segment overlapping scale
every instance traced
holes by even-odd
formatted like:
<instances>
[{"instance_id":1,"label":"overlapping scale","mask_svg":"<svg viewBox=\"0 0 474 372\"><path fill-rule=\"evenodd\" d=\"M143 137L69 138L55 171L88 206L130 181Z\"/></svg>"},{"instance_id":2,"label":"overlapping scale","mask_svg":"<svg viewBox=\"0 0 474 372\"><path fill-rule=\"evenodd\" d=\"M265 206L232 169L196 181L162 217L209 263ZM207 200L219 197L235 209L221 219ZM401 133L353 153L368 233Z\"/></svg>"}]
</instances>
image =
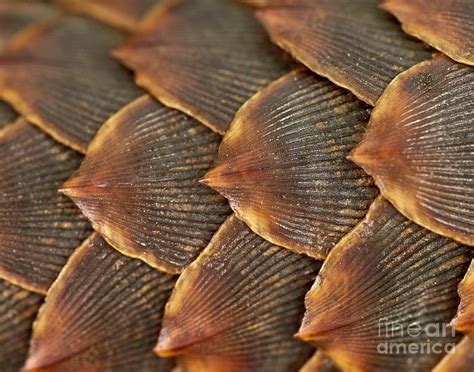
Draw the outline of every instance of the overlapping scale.
<instances>
[{"instance_id":1,"label":"overlapping scale","mask_svg":"<svg viewBox=\"0 0 474 372\"><path fill-rule=\"evenodd\" d=\"M453 323L456 329L469 335L474 339L474 260L470 266L468 271L465 277L462 281L459 286L458 291L461 301L455 318Z\"/></svg>"},{"instance_id":2,"label":"overlapping scale","mask_svg":"<svg viewBox=\"0 0 474 372\"><path fill-rule=\"evenodd\" d=\"M4 128L6 125L10 124L15 120L17 116L15 112L8 105L1 101L0 102L0 129Z\"/></svg>"},{"instance_id":3,"label":"overlapping scale","mask_svg":"<svg viewBox=\"0 0 474 372\"><path fill-rule=\"evenodd\" d=\"M408 220L400 214L382 197L378 197L370 209L366 218L331 251L313 287L306 297L306 312L298 336L319 348L341 368L353 371L425 371L433 368L446 352L452 349L458 339L449 324L456 311L459 299L456 293L457 286L467 269L472 256L469 248L435 234Z\"/></svg>"},{"instance_id":4,"label":"overlapping scale","mask_svg":"<svg viewBox=\"0 0 474 372\"><path fill-rule=\"evenodd\" d=\"M224 198L198 182L215 158L221 137L181 112L164 106L148 96L144 96L127 106L105 124L90 145L86 158L75 175L65 183L63 192L70 196L92 222L94 228L104 236L109 243L125 255L140 258L152 266L171 273L177 273L194 260L229 214L229 208Z\"/></svg>"},{"instance_id":5,"label":"overlapping scale","mask_svg":"<svg viewBox=\"0 0 474 372\"><path fill-rule=\"evenodd\" d=\"M421 39L435 48L439 50L458 62L474 65L474 2L471 0L383 0L385 1L381 4L382 8L390 12L399 19L405 32Z\"/></svg>"},{"instance_id":6,"label":"overlapping scale","mask_svg":"<svg viewBox=\"0 0 474 372\"><path fill-rule=\"evenodd\" d=\"M112 48L116 46L122 38L120 33L86 18L74 17L64 17L40 24L30 29L10 45L9 49L0 54L0 95L11 104L32 123L37 125L60 142L67 145L80 152L85 152L89 142L103 122L127 103L141 94L139 89L133 83L133 79L123 67L109 55Z\"/></svg>"},{"instance_id":7,"label":"overlapping scale","mask_svg":"<svg viewBox=\"0 0 474 372\"><path fill-rule=\"evenodd\" d=\"M112 26L128 31L135 31L140 20L152 9L154 5L162 0L55 0L58 4L63 6L68 9L81 13L89 15Z\"/></svg>"},{"instance_id":8,"label":"overlapping scale","mask_svg":"<svg viewBox=\"0 0 474 372\"><path fill-rule=\"evenodd\" d=\"M383 195L393 203L400 212L419 224L435 232L469 245L474 245L474 69L438 55L433 60L419 64L396 78L387 89L373 112L368 129L362 141L351 155L351 159L359 165L374 178Z\"/></svg>"},{"instance_id":9,"label":"overlapping scale","mask_svg":"<svg viewBox=\"0 0 474 372\"><path fill-rule=\"evenodd\" d=\"M56 191L80 164L81 156L59 144L35 127L20 118L16 123L10 125L0 131L0 277L36 292L45 293L61 269L72 252L90 232L89 224L69 199Z\"/></svg>"},{"instance_id":10,"label":"overlapping scale","mask_svg":"<svg viewBox=\"0 0 474 372\"><path fill-rule=\"evenodd\" d=\"M474 341L469 337L465 336L456 346L455 349L451 350L441 361L433 370L433 372L472 372L472 367L474 364Z\"/></svg>"},{"instance_id":11,"label":"overlapping scale","mask_svg":"<svg viewBox=\"0 0 474 372\"><path fill-rule=\"evenodd\" d=\"M139 260L126 257L110 247L99 235L93 233L74 253L50 289L33 328L33 334L28 358L24 370L77 371L169 371L173 365L171 361L160 359L153 355L152 349L158 335L165 304L175 283L174 277L155 270Z\"/></svg>"},{"instance_id":12,"label":"overlapping scale","mask_svg":"<svg viewBox=\"0 0 474 372\"><path fill-rule=\"evenodd\" d=\"M340 371L329 358L324 355L321 351L317 351L310 360L307 361L304 365L298 372L336 372Z\"/></svg>"},{"instance_id":13,"label":"overlapping scale","mask_svg":"<svg viewBox=\"0 0 474 372\"><path fill-rule=\"evenodd\" d=\"M389 14L377 8L379 0L297 0L293 1L270 1L269 6L257 12L258 17L266 28L272 40L318 74L326 77L338 85L348 89L365 102L373 105L393 78L403 71L419 62L430 58L430 53L421 43L404 34L399 25Z\"/></svg>"},{"instance_id":14,"label":"overlapping scale","mask_svg":"<svg viewBox=\"0 0 474 372\"><path fill-rule=\"evenodd\" d=\"M31 327L43 298L41 295L27 291L8 282L0 279L0 364L2 372L11 372L18 371L21 367L26 359L31 331Z\"/></svg>"},{"instance_id":15,"label":"overlapping scale","mask_svg":"<svg viewBox=\"0 0 474 372\"><path fill-rule=\"evenodd\" d=\"M31 0L0 0L0 51L6 47L10 40L25 28L33 24L44 20L56 14L54 7L42 2Z\"/></svg>"},{"instance_id":16,"label":"overlapping scale","mask_svg":"<svg viewBox=\"0 0 474 372\"><path fill-rule=\"evenodd\" d=\"M370 112L367 106L348 92L336 86L327 80L305 71L295 71L278 80L249 100L237 114L225 136L220 148L216 164L204 177L202 182L217 190L227 198L238 217L244 221L257 233L273 243L316 258L324 258L332 247L362 219L378 192L369 177L345 158L362 137Z\"/></svg>"},{"instance_id":17,"label":"overlapping scale","mask_svg":"<svg viewBox=\"0 0 474 372\"><path fill-rule=\"evenodd\" d=\"M235 113L248 98L265 86L288 71L288 62L286 56L268 40L266 33L248 8L231 0L199 0L177 1L171 0L164 4L159 11L154 11L143 23L142 30L119 49L115 51L115 55L136 73L136 81L168 106L179 109L202 122L218 133L224 133Z\"/></svg>"},{"instance_id":18,"label":"overlapping scale","mask_svg":"<svg viewBox=\"0 0 474 372\"><path fill-rule=\"evenodd\" d=\"M175 356L185 371L283 371L296 370L309 356L312 348L292 338L303 316L303 299L321 264L303 255L299 255L265 241L232 215L222 226L196 261L189 266L180 276L166 309L159 340L155 351L161 356Z\"/></svg>"}]
</instances>

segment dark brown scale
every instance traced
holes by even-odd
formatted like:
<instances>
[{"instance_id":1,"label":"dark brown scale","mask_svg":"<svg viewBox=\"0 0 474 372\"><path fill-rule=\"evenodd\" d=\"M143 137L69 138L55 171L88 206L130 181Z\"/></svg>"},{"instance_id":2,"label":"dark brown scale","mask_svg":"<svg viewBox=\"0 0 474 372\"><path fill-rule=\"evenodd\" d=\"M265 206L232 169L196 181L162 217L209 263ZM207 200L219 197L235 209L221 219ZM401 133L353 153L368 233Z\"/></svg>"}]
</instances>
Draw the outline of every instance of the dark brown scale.
<instances>
[{"instance_id":1,"label":"dark brown scale","mask_svg":"<svg viewBox=\"0 0 474 372\"><path fill-rule=\"evenodd\" d=\"M306 311L298 337L307 341L319 348L343 370L361 371L427 371L434 367L443 356L443 352L450 349L460 339L448 325L456 312L459 301L456 290L467 269L472 256L469 248L437 235L408 220L400 214L382 197L378 197L372 206L363 222L341 240L328 256L312 289L306 296ZM437 346L437 353L428 344Z\"/></svg>"},{"instance_id":2,"label":"dark brown scale","mask_svg":"<svg viewBox=\"0 0 474 372\"><path fill-rule=\"evenodd\" d=\"M95 229L103 235L111 245L124 254L141 259L152 266L171 273L177 273L194 260L229 214L229 208L223 197L198 182L214 161L221 137L183 113L164 106L148 96L144 96L127 106L108 121L101 129L89 147L87 155L80 168L71 179L66 182L62 191L72 199L92 222Z\"/></svg>"},{"instance_id":3,"label":"dark brown scale","mask_svg":"<svg viewBox=\"0 0 474 372\"><path fill-rule=\"evenodd\" d=\"M164 0L55 0L55 2L69 10L89 15L114 27L128 31L135 31L140 21L146 14L152 10L153 6Z\"/></svg>"},{"instance_id":4,"label":"dark brown scale","mask_svg":"<svg viewBox=\"0 0 474 372\"><path fill-rule=\"evenodd\" d=\"M0 55L0 95L11 104L32 123L38 126L60 142L80 152L85 152L87 145L103 122L123 106L141 94L126 70L116 61L111 58L110 51L123 39L120 33L86 18L74 17L64 17L39 24L27 31L10 46L9 50Z\"/></svg>"},{"instance_id":5,"label":"dark brown scale","mask_svg":"<svg viewBox=\"0 0 474 372\"><path fill-rule=\"evenodd\" d=\"M6 279L27 289L41 293L45 293L73 251L90 232L90 226L85 218L68 198L60 194L57 190L79 165L83 157L59 144L22 118L0 131L0 277Z\"/></svg>"},{"instance_id":6,"label":"dark brown scale","mask_svg":"<svg viewBox=\"0 0 474 372\"><path fill-rule=\"evenodd\" d=\"M19 370L26 358L30 337L32 324L43 299L43 296L28 291L0 279L0 367L3 372L15 372Z\"/></svg>"},{"instance_id":7,"label":"dark brown scale","mask_svg":"<svg viewBox=\"0 0 474 372\"><path fill-rule=\"evenodd\" d=\"M162 356L176 356L179 365L186 371L296 371L310 355L311 347L294 339L293 334L297 329L303 313L303 297L314 279L321 264L309 258L272 245L255 234L235 216L231 216L222 226L196 261L180 276L166 309L159 341L155 351Z\"/></svg>"},{"instance_id":8,"label":"dark brown scale","mask_svg":"<svg viewBox=\"0 0 474 372\"><path fill-rule=\"evenodd\" d=\"M362 141L352 153L350 158L374 178L383 195L394 204L401 213L417 223L437 233L451 238L468 245L474 245L474 68L457 63L443 56L438 56L432 60L418 64L396 78L389 86L382 96L372 114L368 129Z\"/></svg>"},{"instance_id":9,"label":"dark brown scale","mask_svg":"<svg viewBox=\"0 0 474 372\"><path fill-rule=\"evenodd\" d=\"M396 75L417 63L430 58L430 53L424 45L404 34L399 25L389 14L378 8L379 0L300 0L288 1L276 0L257 12L258 17L262 22L273 41L319 75L325 76L338 85L348 89L365 102L374 105L386 87Z\"/></svg>"},{"instance_id":10,"label":"dark brown scale","mask_svg":"<svg viewBox=\"0 0 474 372\"><path fill-rule=\"evenodd\" d=\"M456 61L470 65L474 65L474 2L471 0L384 0L380 7L390 12L399 19L405 32L419 38L447 55Z\"/></svg>"},{"instance_id":11,"label":"dark brown scale","mask_svg":"<svg viewBox=\"0 0 474 372\"><path fill-rule=\"evenodd\" d=\"M46 303L41 309L33 328L33 334L28 358L24 370L64 371L170 371L173 365L171 360L158 359L151 351L158 335L165 304L175 283L175 278L155 270L138 260L125 257L111 247L101 238L94 233L83 245L76 250L49 291Z\"/></svg>"},{"instance_id":12,"label":"dark brown scale","mask_svg":"<svg viewBox=\"0 0 474 372\"><path fill-rule=\"evenodd\" d=\"M147 89L158 99L167 105L178 109L197 119L218 133L224 133L236 112L248 98L272 81L289 71L289 63L281 51L270 43L265 32L253 15L251 10L231 0L190 0L186 1L167 1L159 11L155 11L142 23L140 31L114 53L126 65L135 71L137 84Z\"/></svg>"},{"instance_id":13,"label":"dark brown scale","mask_svg":"<svg viewBox=\"0 0 474 372\"><path fill-rule=\"evenodd\" d=\"M248 101L237 114L225 136L214 167L204 176L202 182L217 190L228 199L237 216L249 225L251 229L273 243L319 259L325 258L332 247L359 222L363 219L369 206L377 195L377 191L370 178L345 158L361 138L370 114L368 106L357 99L351 94L328 81L305 71L295 71L275 82Z\"/></svg>"}]
</instances>

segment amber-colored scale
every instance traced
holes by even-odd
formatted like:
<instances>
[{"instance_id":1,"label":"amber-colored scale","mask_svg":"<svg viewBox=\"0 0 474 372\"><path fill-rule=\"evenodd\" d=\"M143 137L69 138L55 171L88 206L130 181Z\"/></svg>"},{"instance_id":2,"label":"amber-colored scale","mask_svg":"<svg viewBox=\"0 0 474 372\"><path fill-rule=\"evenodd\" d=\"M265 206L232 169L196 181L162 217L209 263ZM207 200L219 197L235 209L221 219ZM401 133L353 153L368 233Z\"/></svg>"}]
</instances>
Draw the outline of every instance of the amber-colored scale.
<instances>
[{"instance_id":1,"label":"amber-colored scale","mask_svg":"<svg viewBox=\"0 0 474 372\"><path fill-rule=\"evenodd\" d=\"M430 53L422 44L404 34L397 23L389 14L377 8L379 0L292 0L269 1L268 6L256 12L274 42L318 74L327 77L336 84L348 89L365 102L374 105L390 81L403 71L419 62L430 58Z\"/></svg>"},{"instance_id":2,"label":"amber-colored scale","mask_svg":"<svg viewBox=\"0 0 474 372\"><path fill-rule=\"evenodd\" d=\"M143 96L124 108L109 120L90 144L86 158L72 178L65 183L61 191L73 199L92 223L95 229L105 237L109 243L125 255L142 259L154 267L172 273L178 273L196 258L229 213L228 205L220 195L198 182L214 160L221 137L191 118L180 112L162 105L149 96Z\"/></svg>"},{"instance_id":3,"label":"amber-colored scale","mask_svg":"<svg viewBox=\"0 0 474 372\"><path fill-rule=\"evenodd\" d=\"M474 139L472 126L474 119L474 68L456 63L444 56L438 56L432 60L419 64L398 76L390 85L382 96L372 114L368 129L362 141L352 153L350 158L372 176L385 197L391 201L400 212L417 223L435 232L469 245L474 245Z\"/></svg>"},{"instance_id":4,"label":"amber-colored scale","mask_svg":"<svg viewBox=\"0 0 474 372\"><path fill-rule=\"evenodd\" d=\"M237 114L223 140L215 165L203 178L202 182L215 189L228 199L237 216L248 224L254 231L275 244L321 259L326 257L330 249L362 219L377 193L371 179L345 158L362 137L370 112L368 107L348 92L336 86L326 79L317 77L307 71L295 71L278 80L249 100Z\"/></svg>"},{"instance_id":5,"label":"amber-colored scale","mask_svg":"<svg viewBox=\"0 0 474 372\"><path fill-rule=\"evenodd\" d=\"M306 313L297 336L320 348L327 355L343 370L352 371L380 370L385 371L425 371L433 368L446 352L453 348L459 337L455 335L449 324L456 311L459 300L455 290L466 271L472 256L469 248L437 235L408 220L399 213L382 197L378 197L370 209L365 219L350 233L344 237L330 253L305 301ZM436 345L438 352L434 352L430 345Z\"/></svg>"},{"instance_id":6,"label":"amber-colored scale","mask_svg":"<svg viewBox=\"0 0 474 372\"><path fill-rule=\"evenodd\" d=\"M123 106L141 94L127 71L110 56L111 49L118 45L122 37L120 33L85 18L75 17L61 17L37 24L24 32L11 43L7 49L0 53L0 96L7 101L19 112L29 120L60 142L80 152L85 152L88 144L102 123Z\"/></svg>"},{"instance_id":7,"label":"amber-colored scale","mask_svg":"<svg viewBox=\"0 0 474 372\"><path fill-rule=\"evenodd\" d=\"M272 245L255 234L235 216L231 216L222 226L196 261L186 269L180 277L166 308L159 340L155 351L162 356L176 356L178 363L185 371L295 371L309 356L312 348L293 338L303 314L303 299L321 264L309 258Z\"/></svg>"},{"instance_id":8,"label":"amber-colored scale","mask_svg":"<svg viewBox=\"0 0 474 372\"><path fill-rule=\"evenodd\" d=\"M262 27L254 17L251 10L233 0L199 0L177 1L170 0L159 6L158 11L154 11L143 21L140 31L115 52L116 56L126 65L135 71L137 84L149 90L155 97L169 106L180 110L197 119L217 132L223 134L236 112L247 99L275 79L287 72L289 63L281 51L270 43Z\"/></svg>"},{"instance_id":9,"label":"amber-colored scale","mask_svg":"<svg viewBox=\"0 0 474 372\"><path fill-rule=\"evenodd\" d=\"M470 65L474 65L474 2L471 0L383 0L381 7L395 15L400 21L405 32L419 38L447 55L456 61Z\"/></svg>"},{"instance_id":10,"label":"amber-colored scale","mask_svg":"<svg viewBox=\"0 0 474 372\"><path fill-rule=\"evenodd\" d=\"M33 328L33 333L28 359L24 367L26 371L170 371L173 365L172 361L157 358L152 352L153 345L157 338L164 307L175 282L175 278L155 270L139 260L129 258L122 255L111 247L96 234L92 234L74 253L48 292L46 303L41 309Z\"/></svg>"}]
</instances>

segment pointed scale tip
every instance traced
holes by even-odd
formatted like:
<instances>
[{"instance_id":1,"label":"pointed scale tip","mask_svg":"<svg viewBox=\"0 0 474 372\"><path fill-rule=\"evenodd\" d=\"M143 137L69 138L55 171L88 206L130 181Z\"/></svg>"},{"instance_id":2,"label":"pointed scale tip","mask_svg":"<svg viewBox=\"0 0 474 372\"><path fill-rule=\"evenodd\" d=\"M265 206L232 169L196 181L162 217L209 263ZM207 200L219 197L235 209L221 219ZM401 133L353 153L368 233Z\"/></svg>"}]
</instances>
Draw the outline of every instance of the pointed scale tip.
<instances>
[{"instance_id":1,"label":"pointed scale tip","mask_svg":"<svg viewBox=\"0 0 474 372\"><path fill-rule=\"evenodd\" d=\"M58 362L48 357L48 355L34 354L33 355L29 355L24 365L21 369L21 372L31 372L42 371L49 368L50 367L57 363Z\"/></svg>"},{"instance_id":2,"label":"pointed scale tip","mask_svg":"<svg viewBox=\"0 0 474 372\"><path fill-rule=\"evenodd\" d=\"M363 169L370 174L370 170L378 163L383 159L387 159L395 157L396 148L392 146L377 146L379 145L370 139L366 139L361 142L347 155L347 159L351 161Z\"/></svg>"},{"instance_id":3,"label":"pointed scale tip","mask_svg":"<svg viewBox=\"0 0 474 372\"><path fill-rule=\"evenodd\" d=\"M383 139L373 137L366 134L365 138L348 154L346 158L364 170L366 173L375 178L376 183L378 182L379 187L383 187L376 175L381 177L392 174L403 168L405 172L407 171L403 156L402 146L398 138L390 141Z\"/></svg>"},{"instance_id":4,"label":"pointed scale tip","mask_svg":"<svg viewBox=\"0 0 474 372\"><path fill-rule=\"evenodd\" d=\"M130 51L129 42L125 42L123 43L117 47L111 50L111 54L114 58L119 60L121 61L125 58L129 57Z\"/></svg>"},{"instance_id":5,"label":"pointed scale tip","mask_svg":"<svg viewBox=\"0 0 474 372\"><path fill-rule=\"evenodd\" d=\"M180 337L175 337L168 331L166 326L164 326L161 331L157 344L154 349L154 353L160 357L167 358L175 357L181 354L193 344L193 341L186 338L184 341L180 341Z\"/></svg>"},{"instance_id":6,"label":"pointed scale tip","mask_svg":"<svg viewBox=\"0 0 474 372\"><path fill-rule=\"evenodd\" d=\"M159 344L154 348L153 352L158 356L164 358L171 358L177 356L176 350L168 348L166 346L162 346Z\"/></svg>"},{"instance_id":7,"label":"pointed scale tip","mask_svg":"<svg viewBox=\"0 0 474 372\"><path fill-rule=\"evenodd\" d=\"M163 358L171 358L175 357L180 354L178 349L169 348L168 347L167 345L163 345L159 344L153 350L156 355Z\"/></svg>"},{"instance_id":8,"label":"pointed scale tip","mask_svg":"<svg viewBox=\"0 0 474 372\"><path fill-rule=\"evenodd\" d=\"M52 339L48 339L47 343L40 342L36 339L32 339L30 342L30 347L28 356L20 372L35 372L54 371L59 370L59 366L65 361L77 354L77 351L73 350L65 343L57 343ZM50 325L46 328L42 318L37 318L36 322L33 326L33 338L38 332L41 333L47 329L49 332L56 333L62 332L61 326L57 326ZM84 244L87 244L91 238L89 237ZM57 289L55 287L53 291Z\"/></svg>"},{"instance_id":9,"label":"pointed scale tip","mask_svg":"<svg viewBox=\"0 0 474 372\"><path fill-rule=\"evenodd\" d=\"M57 191L69 198L81 211L83 215L87 217L94 227L98 222L99 211L103 208L97 208L97 204L107 196L116 192L107 183L99 180L95 181L93 180L91 175L83 174L85 175L74 175L63 184ZM90 180L86 180L89 176Z\"/></svg>"},{"instance_id":10,"label":"pointed scale tip","mask_svg":"<svg viewBox=\"0 0 474 372\"><path fill-rule=\"evenodd\" d=\"M59 188L58 191L60 193L65 195L69 197L73 197L74 192L74 188L66 187L62 186L64 187Z\"/></svg>"},{"instance_id":11,"label":"pointed scale tip","mask_svg":"<svg viewBox=\"0 0 474 372\"><path fill-rule=\"evenodd\" d=\"M214 178L206 173L202 178L198 180L198 182L207 186L212 187L212 183Z\"/></svg>"},{"instance_id":12,"label":"pointed scale tip","mask_svg":"<svg viewBox=\"0 0 474 372\"><path fill-rule=\"evenodd\" d=\"M94 185L82 185L84 186L64 187L58 189L58 192L64 195L73 200L74 204L75 203L80 209L83 204L79 205L79 200L84 199L89 196L92 197L97 194L97 187Z\"/></svg>"},{"instance_id":13,"label":"pointed scale tip","mask_svg":"<svg viewBox=\"0 0 474 372\"><path fill-rule=\"evenodd\" d=\"M457 331L465 334L469 336L474 339L474 320L470 313L469 315L469 310L463 311L458 310L458 312L448 325L450 328L454 328Z\"/></svg>"},{"instance_id":14,"label":"pointed scale tip","mask_svg":"<svg viewBox=\"0 0 474 372\"><path fill-rule=\"evenodd\" d=\"M314 294L316 284L313 284L312 288L307 294L305 298L305 312L298 331L294 334L294 338L311 344L315 340L319 338L322 334L327 333L328 329L327 327L331 327L329 322L327 325L324 318L323 323L317 318L312 317L308 311L307 304L309 294ZM320 324L323 327L319 327Z\"/></svg>"},{"instance_id":15,"label":"pointed scale tip","mask_svg":"<svg viewBox=\"0 0 474 372\"><path fill-rule=\"evenodd\" d=\"M222 178L218 176L215 176L211 174L206 173L198 182L207 186L211 188L216 188L223 185Z\"/></svg>"},{"instance_id":16,"label":"pointed scale tip","mask_svg":"<svg viewBox=\"0 0 474 372\"><path fill-rule=\"evenodd\" d=\"M84 197L84 196L93 194L92 190L96 188L94 185L85 185L81 186L79 185L70 186L62 185L64 186L57 191L67 196L72 199L79 197Z\"/></svg>"},{"instance_id":17,"label":"pointed scale tip","mask_svg":"<svg viewBox=\"0 0 474 372\"><path fill-rule=\"evenodd\" d=\"M60 189L58 189L59 192L73 199L76 198L85 198L89 196L96 196L103 189L109 186L108 183L99 180L95 181L91 180L92 175L79 175L75 174L67 180L66 180Z\"/></svg>"},{"instance_id":18,"label":"pointed scale tip","mask_svg":"<svg viewBox=\"0 0 474 372\"><path fill-rule=\"evenodd\" d=\"M301 322L300 327L296 333L294 333L293 337L296 339L306 342L310 337L311 336L308 331L309 331L308 323L306 314L305 313Z\"/></svg>"},{"instance_id":19,"label":"pointed scale tip","mask_svg":"<svg viewBox=\"0 0 474 372\"><path fill-rule=\"evenodd\" d=\"M40 368L45 367L45 365L40 363L37 363L36 359L31 357L27 359L24 365L21 369L21 372L32 372L39 369Z\"/></svg>"},{"instance_id":20,"label":"pointed scale tip","mask_svg":"<svg viewBox=\"0 0 474 372\"><path fill-rule=\"evenodd\" d=\"M228 188L232 185L232 178L235 178L238 182L239 176L237 171L230 169L226 164L219 164L208 170L202 177L198 182L216 190L220 190Z\"/></svg>"},{"instance_id":21,"label":"pointed scale tip","mask_svg":"<svg viewBox=\"0 0 474 372\"><path fill-rule=\"evenodd\" d=\"M358 146L351 150L351 151L347 156L346 158L354 163L358 166L362 168L364 168L364 166L368 161L370 157L366 151L361 150L363 143L360 143Z\"/></svg>"},{"instance_id":22,"label":"pointed scale tip","mask_svg":"<svg viewBox=\"0 0 474 372\"><path fill-rule=\"evenodd\" d=\"M455 316L448 324L447 326L451 328L456 328L456 326L457 316Z\"/></svg>"},{"instance_id":23,"label":"pointed scale tip","mask_svg":"<svg viewBox=\"0 0 474 372\"><path fill-rule=\"evenodd\" d=\"M304 330L301 328L292 336L296 339L303 341L305 341L307 335L306 335Z\"/></svg>"},{"instance_id":24,"label":"pointed scale tip","mask_svg":"<svg viewBox=\"0 0 474 372\"><path fill-rule=\"evenodd\" d=\"M321 322L319 318L315 319L310 319L309 313L305 313L299 330L295 333L293 337L299 340L313 344L315 340L318 340L323 337L330 332L333 328L330 323L326 323L325 319Z\"/></svg>"}]
</instances>

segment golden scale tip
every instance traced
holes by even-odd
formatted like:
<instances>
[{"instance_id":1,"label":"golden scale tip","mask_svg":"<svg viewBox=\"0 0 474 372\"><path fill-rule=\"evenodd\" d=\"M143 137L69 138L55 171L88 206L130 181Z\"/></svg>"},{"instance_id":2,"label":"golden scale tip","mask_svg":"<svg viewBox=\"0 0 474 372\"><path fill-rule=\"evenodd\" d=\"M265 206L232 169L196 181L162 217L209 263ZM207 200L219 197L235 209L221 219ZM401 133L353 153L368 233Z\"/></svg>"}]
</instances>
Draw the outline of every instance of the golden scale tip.
<instances>
[{"instance_id":1,"label":"golden scale tip","mask_svg":"<svg viewBox=\"0 0 474 372\"><path fill-rule=\"evenodd\" d=\"M293 335L294 338L303 341L307 341L311 338L312 334L309 330L309 327L305 325L302 324L298 331Z\"/></svg>"},{"instance_id":2,"label":"golden scale tip","mask_svg":"<svg viewBox=\"0 0 474 372\"><path fill-rule=\"evenodd\" d=\"M73 176L66 181L57 191L71 198L78 197L94 196L96 194L102 189L104 189L110 186L108 183L98 181L94 182L94 181L83 182L84 177L78 176Z\"/></svg>"},{"instance_id":3,"label":"golden scale tip","mask_svg":"<svg viewBox=\"0 0 474 372\"><path fill-rule=\"evenodd\" d=\"M57 363L57 361L51 360L50 360L47 355L46 357L39 355L37 355L33 354L35 355L30 355L27 359L24 365L21 369L22 372L28 372L41 371L47 369L47 368L52 366Z\"/></svg>"},{"instance_id":4,"label":"golden scale tip","mask_svg":"<svg viewBox=\"0 0 474 372\"><path fill-rule=\"evenodd\" d=\"M226 166L222 164L209 169L199 181L200 183L212 188L224 188L229 186L229 175L225 173Z\"/></svg>"},{"instance_id":5,"label":"golden scale tip","mask_svg":"<svg viewBox=\"0 0 474 372\"><path fill-rule=\"evenodd\" d=\"M183 350L187 349L191 345L188 343L181 343L173 337L160 335L158 342L153 351L160 357L166 358L175 357L178 355L182 354Z\"/></svg>"}]
</instances>

